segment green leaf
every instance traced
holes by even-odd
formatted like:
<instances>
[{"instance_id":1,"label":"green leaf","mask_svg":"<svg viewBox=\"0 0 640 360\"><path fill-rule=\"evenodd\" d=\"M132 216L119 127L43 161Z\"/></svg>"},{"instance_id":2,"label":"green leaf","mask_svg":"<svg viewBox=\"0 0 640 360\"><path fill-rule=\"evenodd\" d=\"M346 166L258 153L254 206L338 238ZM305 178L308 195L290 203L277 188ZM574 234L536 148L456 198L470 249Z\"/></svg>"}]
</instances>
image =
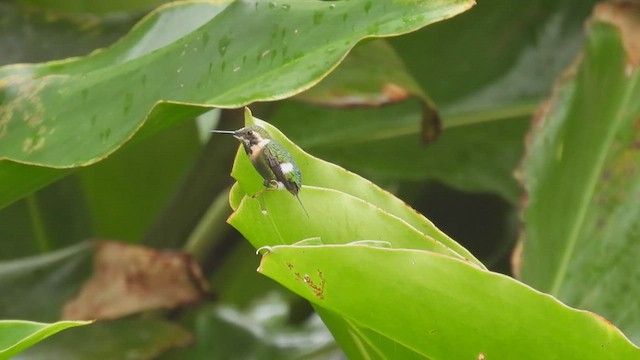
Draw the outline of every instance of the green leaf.
<instances>
[{"instance_id":1,"label":"green leaf","mask_svg":"<svg viewBox=\"0 0 640 360\"><path fill-rule=\"evenodd\" d=\"M307 186L299 195L309 214L308 218L294 197L286 191L272 191L261 194L259 200L246 196L229 220L230 224L239 229L255 248L272 245L297 243L301 239L318 237L325 243L345 244L361 239L382 241L387 238L394 248L416 248L438 252L456 257L461 255L422 233L402 220L362 200L335 190ZM252 224L246 227L241 224Z\"/></svg>"},{"instance_id":2,"label":"green leaf","mask_svg":"<svg viewBox=\"0 0 640 360\"><path fill-rule=\"evenodd\" d=\"M640 312L636 300L640 295L638 259L640 235L640 153L639 149L640 139L640 71L637 66L640 10L638 3L608 3L597 6L589 26L585 52L580 62L563 80L548 103L543 107L532 131L527 157L522 169L522 177L527 193L524 211L525 235L520 263L521 278L542 291L547 291L572 305L599 313L617 325L635 341L640 341Z\"/></svg>"},{"instance_id":3,"label":"green leaf","mask_svg":"<svg viewBox=\"0 0 640 360\"><path fill-rule=\"evenodd\" d=\"M68 328L90 324L90 321L60 321L52 324L15 320L0 320L0 359L8 359L12 357L48 337Z\"/></svg>"},{"instance_id":4,"label":"green leaf","mask_svg":"<svg viewBox=\"0 0 640 360\"><path fill-rule=\"evenodd\" d=\"M631 344L619 330L603 319L590 313L569 308L552 297L538 292L512 278L483 270L466 262L426 251L345 245L308 246L273 246L263 257L259 271L272 278L316 305L340 315L347 321L359 325L424 357L432 359L478 359L482 356L488 359L636 359L640 358L640 350ZM393 348L377 347L377 358L394 358Z\"/></svg>"},{"instance_id":5,"label":"green leaf","mask_svg":"<svg viewBox=\"0 0 640 360\"><path fill-rule=\"evenodd\" d=\"M297 200L286 192L277 191L265 192L255 198L244 194L254 195L263 189L263 180L253 167L243 149L239 148L231 175L238 181L230 193L231 206L236 211L228 221L237 228L242 227L241 232L258 248L266 245L291 244L307 238L320 237L323 242L346 243L361 240L385 240L397 247L428 249L462 257L484 267L472 254L439 230L427 219L406 205L402 201L363 178L334 165L309 155L296 146L274 127L256 118L247 109L246 116L246 125L257 124L263 127L292 154L301 170L303 186L299 196L309 213L307 217ZM362 214L366 214L379 223L372 221L370 227L359 228L351 223L364 224L369 220ZM331 231L339 231L341 236L328 236ZM300 219L292 222L292 218Z\"/></svg>"}]
</instances>

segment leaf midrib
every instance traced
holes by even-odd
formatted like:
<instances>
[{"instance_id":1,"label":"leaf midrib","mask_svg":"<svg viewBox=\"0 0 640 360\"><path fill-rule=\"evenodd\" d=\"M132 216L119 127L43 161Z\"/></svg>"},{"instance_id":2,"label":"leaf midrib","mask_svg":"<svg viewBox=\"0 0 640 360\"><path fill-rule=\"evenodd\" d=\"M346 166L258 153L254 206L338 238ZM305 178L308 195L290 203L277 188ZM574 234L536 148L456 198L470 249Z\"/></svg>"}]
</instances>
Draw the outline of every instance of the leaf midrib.
<instances>
[{"instance_id":1,"label":"leaf midrib","mask_svg":"<svg viewBox=\"0 0 640 360\"><path fill-rule=\"evenodd\" d=\"M624 120L623 111L627 109L631 96L632 90L640 77L636 76L626 85L623 94L622 99L617 107L613 117L615 124L602 143L601 149L590 174L587 181L586 195L582 197L575 220L571 227L565 249L562 256L558 269L552 283L550 294L557 296L563 284L576 248L581 230L583 229L589 207L594 197L598 183L599 175L603 171L606 159L616 134Z\"/></svg>"}]
</instances>

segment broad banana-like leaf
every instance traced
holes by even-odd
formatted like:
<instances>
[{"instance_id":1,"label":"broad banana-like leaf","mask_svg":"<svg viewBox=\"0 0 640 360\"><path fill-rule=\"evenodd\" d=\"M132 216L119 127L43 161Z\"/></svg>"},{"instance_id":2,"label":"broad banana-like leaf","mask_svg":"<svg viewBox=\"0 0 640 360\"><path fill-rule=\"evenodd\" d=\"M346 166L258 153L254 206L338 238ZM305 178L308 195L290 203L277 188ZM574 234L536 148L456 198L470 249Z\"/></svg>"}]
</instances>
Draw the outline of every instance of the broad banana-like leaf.
<instances>
[{"instance_id":1,"label":"broad banana-like leaf","mask_svg":"<svg viewBox=\"0 0 640 360\"><path fill-rule=\"evenodd\" d=\"M144 135L160 131L213 107L238 107L254 101L276 100L291 96L316 84L334 68L357 42L366 37L381 37L402 34L463 12L474 4L474 0L444 0L425 2L411 2L358 0L345 2L293 1L179 2L162 7L145 18L126 36L113 46L85 57L35 65L13 65L0 68L0 161L21 163L20 167L1 166L0 171L14 170L3 176L9 180L1 185L8 190L16 186L29 166L41 166L59 169L85 166L103 159L138 134ZM16 194L0 200L1 205L14 199ZM52 174L40 178L47 182L56 177Z\"/></svg>"},{"instance_id":2,"label":"broad banana-like leaf","mask_svg":"<svg viewBox=\"0 0 640 360\"><path fill-rule=\"evenodd\" d=\"M616 324L636 342L640 341L640 309L636 302L640 295L640 268L636 265L640 253L640 98L640 6L634 2L613 2L598 5L588 27L588 36L583 56L561 81L550 100L542 107L531 131L527 157L523 164L521 175L526 191L524 202L524 241L521 255L516 255L516 268L524 281L543 291L549 292L571 305L597 312Z\"/></svg>"},{"instance_id":3,"label":"broad banana-like leaf","mask_svg":"<svg viewBox=\"0 0 640 360\"><path fill-rule=\"evenodd\" d=\"M360 353L356 358L489 359L640 359L640 351L613 325L595 314L570 308L549 295L541 293L505 275L490 272L454 258L427 251L388 248L346 244L342 245L302 246L286 245L265 248L259 271L272 278L311 302L316 306L334 313L350 326L345 329L346 335L365 344L345 351Z\"/></svg>"}]
</instances>

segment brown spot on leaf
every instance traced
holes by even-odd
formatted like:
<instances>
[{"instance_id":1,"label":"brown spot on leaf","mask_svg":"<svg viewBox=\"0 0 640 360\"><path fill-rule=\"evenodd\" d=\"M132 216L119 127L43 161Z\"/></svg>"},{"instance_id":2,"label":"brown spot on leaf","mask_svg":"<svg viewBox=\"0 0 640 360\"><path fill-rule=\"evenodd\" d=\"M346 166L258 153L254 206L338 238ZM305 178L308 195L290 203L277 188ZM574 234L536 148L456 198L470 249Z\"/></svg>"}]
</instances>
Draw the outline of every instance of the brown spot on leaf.
<instances>
[{"instance_id":1,"label":"brown spot on leaf","mask_svg":"<svg viewBox=\"0 0 640 360\"><path fill-rule=\"evenodd\" d=\"M145 310L160 308L171 308L201 300L206 293L207 284L197 264L189 255L178 252L159 251L144 247L109 241L98 242L94 263L94 274L83 286L75 298L68 301L63 310L63 319L114 319Z\"/></svg>"},{"instance_id":2,"label":"brown spot on leaf","mask_svg":"<svg viewBox=\"0 0 640 360\"><path fill-rule=\"evenodd\" d=\"M29 74L21 74L19 75L13 75L0 79L0 138L4 137L9 131L10 127L14 128L27 126L29 130L28 134L23 135L22 144L22 149L24 153L31 153L42 149L46 142L47 136L53 132L55 128L50 128L44 125L45 115L45 107L42 98L42 93L52 84L64 82L67 77L60 75L51 75L42 77L34 80Z\"/></svg>"},{"instance_id":3,"label":"brown spot on leaf","mask_svg":"<svg viewBox=\"0 0 640 360\"><path fill-rule=\"evenodd\" d=\"M609 23L618 28L621 34L622 41L628 56L628 61L632 67L637 67L640 63L640 36L637 35L640 34L640 3L632 1L618 1L616 2L604 2L596 5L593 16L593 20Z\"/></svg>"},{"instance_id":4,"label":"brown spot on leaf","mask_svg":"<svg viewBox=\"0 0 640 360\"><path fill-rule=\"evenodd\" d=\"M324 294L325 280L321 271L318 269L318 278L317 282L312 279L310 275L306 274L302 275L298 272L294 273L294 274L298 280L306 284L310 288L311 288L315 296L319 299L324 299Z\"/></svg>"}]
</instances>

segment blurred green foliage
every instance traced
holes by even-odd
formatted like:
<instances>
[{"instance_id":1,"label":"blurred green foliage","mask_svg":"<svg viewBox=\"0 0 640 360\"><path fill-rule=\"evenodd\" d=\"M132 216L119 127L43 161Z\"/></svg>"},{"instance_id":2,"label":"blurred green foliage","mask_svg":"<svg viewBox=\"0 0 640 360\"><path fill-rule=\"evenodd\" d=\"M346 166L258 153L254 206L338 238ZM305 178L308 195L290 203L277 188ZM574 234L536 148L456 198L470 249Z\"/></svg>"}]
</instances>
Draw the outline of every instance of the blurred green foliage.
<instances>
[{"instance_id":1,"label":"blurred green foliage","mask_svg":"<svg viewBox=\"0 0 640 360\"><path fill-rule=\"evenodd\" d=\"M212 292L192 307L147 311L141 314L68 330L21 354L22 358L100 359L116 357L182 359L239 358L318 359L390 355L416 359L428 354L393 336L385 336L339 312L306 301L255 271L260 261L244 238L224 222L233 211L226 206L228 196L236 210L244 193L261 188L257 175L234 168L238 185L229 176L238 144L232 137L208 137L209 128L236 129L245 124L240 106L249 104L255 116L268 121L308 153L363 176L390 193L379 199L383 191L337 171L323 179L327 167L308 166L313 161L301 160L304 185L335 189L334 181L354 199L311 188L300 196L311 211L329 212L307 228L304 219L285 226L292 238L323 232L325 244L347 241L354 234L412 249L432 247L410 245L413 238L433 238L445 244L443 266L459 255L491 270L514 276L572 306L602 314L636 343L640 332L634 305L639 288L632 249L638 248L638 157L637 55L627 43L638 37L637 2L603 3L576 0L482 1L474 7L466 0L411 1L184 1L161 5L162 1L75 2L25 0L0 3L0 101L0 318L55 322L66 303L94 271L92 239L106 239L190 253L198 260ZM234 223L252 244L274 246L274 239L258 237L269 224L240 211ZM400 239L375 239L376 227L357 223L370 209L355 198L371 202L387 225L385 236L399 235ZM299 210L286 193L268 193L263 198L285 217ZM383 262L386 250L355 248ZM502 276L482 271L490 289ZM615 326L607 333L626 348ZM425 144L422 139L443 130L433 143ZM428 217L429 221L402 205L402 200ZM292 289L290 279L268 274ZM240 210L248 212L252 203L248 197ZM513 254L519 235L525 246ZM509 289L521 289L515 280L508 279ZM497 319L491 326L512 329ZM325 218L342 228L326 227ZM361 281L376 280L375 272ZM563 350L580 344L577 338ZM72 346L80 338L85 346Z\"/></svg>"}]
</instances>

